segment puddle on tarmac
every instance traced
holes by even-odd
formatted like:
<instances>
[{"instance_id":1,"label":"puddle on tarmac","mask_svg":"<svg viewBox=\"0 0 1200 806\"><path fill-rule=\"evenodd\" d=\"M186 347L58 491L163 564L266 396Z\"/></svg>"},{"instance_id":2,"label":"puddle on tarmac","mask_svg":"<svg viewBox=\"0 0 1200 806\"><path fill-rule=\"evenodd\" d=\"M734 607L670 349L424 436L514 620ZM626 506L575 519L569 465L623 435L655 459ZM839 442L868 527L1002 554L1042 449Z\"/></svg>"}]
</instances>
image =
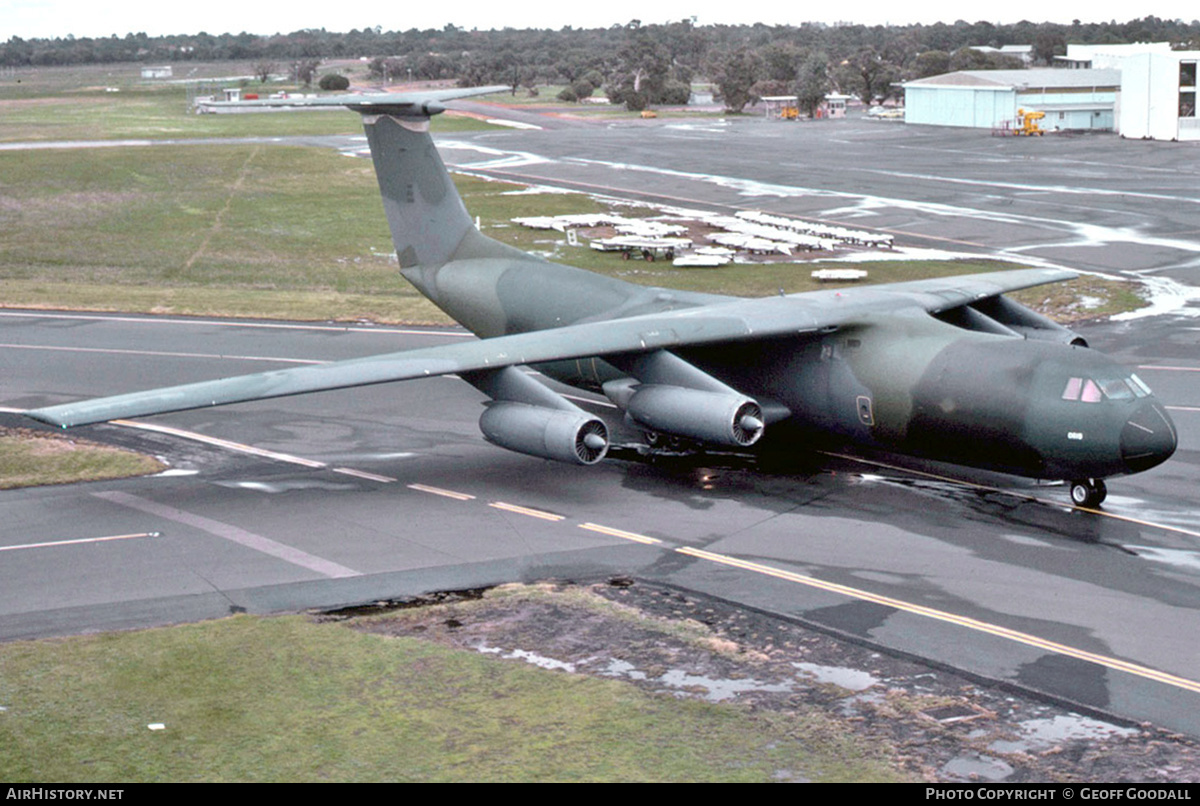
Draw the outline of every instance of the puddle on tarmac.
<instances>
[{"instance_id":1,"label":"puddle on tarmac","mask_svg":"<svg viewBox=\"0 0 1200 806\"><path fill-rule=\"evenodd\" d=\"M1133 552L1141 558L1192 570L1200 570L1200 552L1177 549L1170 549L1137 545L1125 545L1126 549Z\"/></svg>"},{"instance_id":2,"label":"puddle on tarmac","mask_svg":"<svg viewBox=\"0 0 1200 806\"><path fill-rule=\"evenodd\" d=\"M1037 719L1020 722L1016 725L1022 737L1015 740L996 740L989 744L989 750L1000 753L1013 753L1018 752L1033 753L1050 749L1066 741L1077 740L1093 741L1122 738L1136 735L1139 731L1133 728L1125 728L1106 722L1075 714L1069 714L1046 719Z\"/></svg>"},{"instance_id":3,"label":"puddle on tarmac","mask_svg":"<svg viewBox=\"0 0 1200 806\"><path fill-rule=\"evenodd\" d=\"M820 683L833 684L849 691L860 692L878 684L880 680L865 672L844 667L834 667L794 661L791 665Z\"/></svg>"},{"instance_id":4,"label":"puddle on tarmac","mask_svg":"<svg viewBox=\"0 0 1200 806\"><path fill-rule=\"evenodd\" d=\"M793 690L792 683L768 684L749 678L736 680L728 679L715 679L697 675L692 675L680 670L671 670L654 681L670 687L683 690L701 688L706 689L708 693L703 697L708 701L717 702L733 698L739 694L752 691L761 692L789 692Z\"/></svg>"},{"instance_id":5,"label":"puddle on tarmac","mask_svg":"<svg viewBox=\"0 0 1200 806\"><path fill-rule=\"evenodd\" d=\"M534 653L519 649L508 651L498 647L492 647L481 644L477 644L474 649L485 654L496 654L503 658L521 660L541 668L565 671L573 674L576 670L575 664L561 661Z\"/></svg>"},{"instance_id":6,"label":"puddle on tarmac","mask_svg":"<svg viewBox=\"0 0 1200 806\"><path fill-rule=\"evenodd\" d=\"M950 781L1002 781L1014 772L1014 768L1002 760L986 756L972 755L957 756L941 767L941 778Z\"/></svg>"},{"instance_id":7,"label":"puddle on tarmac","mask_svg":"<svg viewBox=\"0 0 1200 806\"><path fill-rule=\"evenodd\" d=\"M337 491L359 490L358 485L312 480L291 480L276 482L237 481L226 481L214 482L219 486L230 488L250 490L258 492L271 493L289 492L294 490L317 489Z\"/></svg>"},{"instance_id":8,"label":"puddle on tarmac","mask_svg":"<svg viewBox=\"0 0 1200 806\"><path fill-rule=\"evenodd\" d=\"M801 680L794 682L770 683L750 678L735 679L717 678L694 674L680 669L672 669L654 678L625 660L593 658L576 663L566 662L518 649L508 650L477 643L474 648L479 652L498 655L503 658L520 660L548 669L557 669L573 673L593 663L604 662L604 666L598 670L599 675L657 684L682 692L700 693L709 702L718 702L731 699L748 692L787 693L795 690L798 682L802 685L814 682L833 684L850 691L861 692L879 683L878 679L867 673L849 668L825 666L808 663L793 663Z\"/></svg>"}]
</instances>

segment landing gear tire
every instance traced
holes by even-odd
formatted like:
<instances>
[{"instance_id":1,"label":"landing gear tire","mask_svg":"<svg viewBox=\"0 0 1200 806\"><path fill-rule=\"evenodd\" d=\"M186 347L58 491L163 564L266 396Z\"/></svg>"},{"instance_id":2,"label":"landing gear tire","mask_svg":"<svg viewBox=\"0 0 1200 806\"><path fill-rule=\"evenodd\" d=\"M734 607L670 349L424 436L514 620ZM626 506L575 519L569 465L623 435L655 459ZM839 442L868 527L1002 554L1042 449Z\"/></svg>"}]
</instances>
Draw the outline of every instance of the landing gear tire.
<instances>
[{"instance_id":1,"label":"landing gear tire","mask_svg":"<svg viewBox=\"0 0 1200 806\"><path fill-rule=\"evenodd\" d=\"M1070 482L1070 495L1072 503L1077 507L1086 508L1096 508L1104 501L1107 495L1106 483L1101 479L1088 479Z\"/></svg>"}]
</instances>

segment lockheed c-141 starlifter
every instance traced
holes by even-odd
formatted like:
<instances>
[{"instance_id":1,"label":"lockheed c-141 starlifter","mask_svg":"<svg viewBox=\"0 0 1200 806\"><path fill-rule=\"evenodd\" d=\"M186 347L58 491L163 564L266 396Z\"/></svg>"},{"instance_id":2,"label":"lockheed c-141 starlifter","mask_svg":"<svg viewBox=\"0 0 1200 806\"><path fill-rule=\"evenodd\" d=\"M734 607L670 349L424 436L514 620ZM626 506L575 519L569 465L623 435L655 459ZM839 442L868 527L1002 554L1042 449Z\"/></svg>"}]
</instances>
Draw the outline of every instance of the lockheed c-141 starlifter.
<instances>
[{"instance_id":1,"label":"lockheed c-141 starlifter","mask_svg":"<svg viewBox=\"0 0 1200 806\"><path fill-rule=\"evenodd\" d=\"M1062 270L1029 269L750 299L651 288L549 262L486 237L476 229L428 133L430 119L449 100L482 92L479 88L398 95L356 95L310 100L305 104L344 104L362 115L401 272L422 293L480 340L216 380L46 407L27 414L62 427L339 388L456 374L490 397L479 424L488 441L537 457L587 465L602 461L611 444L607 424L521 370L526 365L564 383L603 394L651 441L663 436L697 445L739 450L776 440L839 441L900 454L1042 480L1066 480L1074 504L1091 508L1104 500L1106 477L1144 471L1166 460L1177 447L1174 424L1144 382L1053 321L1004 297L1003 293L1075 276Z\"/></svg>"}]
</instances>

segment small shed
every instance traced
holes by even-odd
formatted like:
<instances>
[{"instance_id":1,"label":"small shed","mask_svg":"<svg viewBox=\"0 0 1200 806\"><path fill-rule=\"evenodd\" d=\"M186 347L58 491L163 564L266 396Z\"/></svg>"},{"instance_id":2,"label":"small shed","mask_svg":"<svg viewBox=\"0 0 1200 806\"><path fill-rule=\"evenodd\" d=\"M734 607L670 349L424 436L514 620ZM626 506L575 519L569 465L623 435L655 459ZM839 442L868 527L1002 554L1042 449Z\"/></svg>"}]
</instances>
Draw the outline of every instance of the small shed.
<instances>
[{"instance_id":1,"label":"small shed","mask_svg":"<svg viewBox=\"0 0 1200 806\"><path fill-rule=\"evenodd\" d=\"M767 118L795 119L798 115L798 96L792 95L784 95L782 96L765 96L761 99L764 104Z\"/></svg>"},{"instance_id":2,"label":"small shed","mask_svg":"<svg viewBox=\"0 0 1200 806\"><path fill-rule=\"evenodd\" d=\"M847 105L853 96L835 93L828 93L818 108L818 117L829 118L844 118L846 115Z\"/></svg>"}]
</instances>

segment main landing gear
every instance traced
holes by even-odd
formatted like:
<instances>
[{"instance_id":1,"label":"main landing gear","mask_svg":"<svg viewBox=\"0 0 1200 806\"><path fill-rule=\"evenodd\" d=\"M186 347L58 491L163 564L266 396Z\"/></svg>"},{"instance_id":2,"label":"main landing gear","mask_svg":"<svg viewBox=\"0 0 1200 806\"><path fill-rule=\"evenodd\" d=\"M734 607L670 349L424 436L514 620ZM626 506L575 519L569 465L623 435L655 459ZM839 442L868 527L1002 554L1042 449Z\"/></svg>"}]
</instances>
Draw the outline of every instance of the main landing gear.
<instances>
[{"instance_id":1,"label":"main landing gear","mask_svg":"<svg viewBox=\"0 0 1200 806\"><path fill-rule=\"evenodd\" d=\"M1088 508L1096 508L1104 501L1107 495L1106 483L1101 478L1070 481L1070 495L1072 503L1077 507Z\"/></svg>"}]
</instances>

